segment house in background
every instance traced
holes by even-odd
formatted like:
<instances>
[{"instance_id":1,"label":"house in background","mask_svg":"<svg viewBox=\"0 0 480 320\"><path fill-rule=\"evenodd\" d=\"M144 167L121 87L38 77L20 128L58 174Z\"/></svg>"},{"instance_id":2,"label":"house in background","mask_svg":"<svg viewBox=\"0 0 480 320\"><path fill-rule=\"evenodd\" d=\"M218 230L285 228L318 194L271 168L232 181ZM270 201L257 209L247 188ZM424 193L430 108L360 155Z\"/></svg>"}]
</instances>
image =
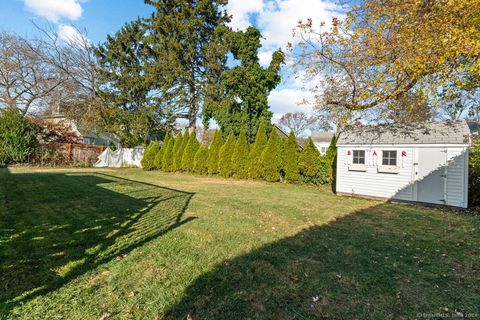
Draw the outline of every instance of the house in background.
<instances>
[{"instance_id":1,"label":"house in background","mask_svg":"<svg viewBox=\"0 0 480 320\"><path fill-rule=\"evenodd\" d=\"M41 118L42 122L46 124L63 126L66 130L70 131L70 135L76 136L76 143L88 145L107 146L113 144L119 147L119 140L112 136L108 133L95 133L94 130L85 130L79 127L74 120L68 118L60 113L56 112L50 115L47 115Z\"/></svg>"},{"instance_id":2,"label":"house in background","mask_svg":"<svg viewBox=\"0 0 480 320\"><path fill-rule=\"evenodd\" d=\"M311 134L311 137L315 145L319 151L321 155L325 155L328 148L334 135L334 133L330 132L317 132Z\"/></svg>"},{"instance_id":3,"label":"house in background","mask_svg":"<svg viewBox=\"0 0 480 320\"><path fill-rule=\"evenodd\" d=\"M480 138L480 122L472 121L467 121L468 124L471 131L473 137L477 139Z\"/></svg>"},{"instance_id":4,"label":"house in background","mask_svg":"<svg viewBox=\"0 0 480 320\"><path fill-rule=\"evenodd\" d=\"M336 189L337 193L347 195L360 195L381 198L452 206L466 208L468 204L468 151L471 144L471 132L465 120L452 122L435 122L406 126L395 124L390 124L375 126L360 126L348 128L341 133L337 145L337 174Z\"/></svg>"},{"instance_id":5,"label":"house in background","mask_svg":"<svg viewBox=\"0 0 480 320\"><path fill-rule=\"evenodd\" d=\"M97 134L93 131L84 131L80 130L80 133L82 138L83 144L90 145L98 145L109 146L113 144L118 147L120 145L120 141L117 139L113 137L108 133L105 133Z\"/></svg>"}]
</instances>

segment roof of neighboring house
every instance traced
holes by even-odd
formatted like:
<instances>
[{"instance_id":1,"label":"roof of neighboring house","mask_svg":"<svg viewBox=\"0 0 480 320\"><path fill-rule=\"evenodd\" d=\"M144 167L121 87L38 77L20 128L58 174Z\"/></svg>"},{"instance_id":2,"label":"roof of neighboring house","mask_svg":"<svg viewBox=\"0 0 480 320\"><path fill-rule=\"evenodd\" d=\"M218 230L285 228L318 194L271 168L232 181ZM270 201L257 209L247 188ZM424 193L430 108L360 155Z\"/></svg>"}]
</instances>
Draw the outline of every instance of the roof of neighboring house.
<instances>
[{"instance_id":1,"label":"roof of neighboring house","mask_svg":"<svg viewBox=\"0 0 480 320\"><path fill-rule=\"evenodd\" d=\"M277 125L276 124L272 124L272 126L277 132L282 139L288 139L289 135L288 133L287 133L283 130ZM305 148L300 144L299 138L297 138L298 143L297 144L299 149L302 150Z\"/></svg>"},{"instance_id":2,"label":"roof of neighboring house","mask_svg":"<svg viewBox=\"0 0 480 320\"><path fill-rule=\"evenodd\" d=\"M469 144L471 132L465 120L459 121L449 121L424 123L408 125L392 124L386 124L374 126L358 126L346 128L340 135L337 145L355 145L386 144L390 145L395 144Z\"/></svg>"},{"instance_id":3,"label":"roof of neighboring house","mask_svg":"<svg viewBox=\"0 0 480 320\"><path fill-rule=\"evenodd\" d=\"M334 133L332 132L315 132L311 134L311 137L314 142L323 143L321 142L330 143L334 135Z\"/></svg>"},{"instance_id":4,"label":"roof of neighboring house","mask_svg":"<svg viewBox=\"0 0 480 320\"><path fill-rule=\"evenodd\" d=\"M472 134L477 136L480 135L480 123L478 122L471 121L467 121L467 122Z\"/></svg>"},{"instance_id":5,"label":"roof of neighboring house","mask_svg":"<svg viewBox=\"0 0 480 320\"><path fill-rule=\"evenodd\" d=\"M271 125L276 129L278 134L283 138L288 138L288 133L287 133L278 126L275 124Z\"/></svg>"}]
</instances>

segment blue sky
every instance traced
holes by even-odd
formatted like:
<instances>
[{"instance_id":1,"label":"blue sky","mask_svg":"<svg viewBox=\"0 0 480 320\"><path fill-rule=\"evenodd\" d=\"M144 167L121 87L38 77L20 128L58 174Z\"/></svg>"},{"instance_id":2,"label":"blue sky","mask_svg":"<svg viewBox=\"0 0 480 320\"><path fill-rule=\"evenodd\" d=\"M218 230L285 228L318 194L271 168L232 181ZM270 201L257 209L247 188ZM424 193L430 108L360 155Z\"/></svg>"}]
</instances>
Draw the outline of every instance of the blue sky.
<instances>
[{"instance_id":1,"label":"blue sky","mask_svg":"<svg viewBox=\"0 0 480 320\"><path fill-rule=\"evenodd\" d=\"M64 24L67 25L74 25L81 29L85 28L87 30L89 39L95 43L103 42L107 34L114 34L125 22L133 20L140 16L147 16L151 11L151 7L144 4L142 0L99 0L79 1L57 0L21 1L23 0L2 0L0 12L0 29L11 32L15 32L23 36L31 35L36 32L31 22L32 20L42 24L46 24L50 23L56 25ZM75 7L71 9L66 8L64 9L51 10L49 15L46 10L47 8L28 6L29 3L34 3L36 2L40 3L57 2L69 2L79 4L82 11L78 17Z\"/></svg>"},{"instance_id":2,"label":"blue sky","mask_svg":"<svg viewBox=\"0 0 480 320\"><path fill-rule=\"evenodd\" d=\"M143 0L2 0L0 10L0 30L11 32L28 37L37 33L31 21L44 25L49 24L68 37L74 32L72 25L80 29L87 29L88 39L94 43L103 42L108 34L114 34L124 23L135 19L140 16L148 16L152 10L151 6L145 5ZM332 17L339 16L340 9L330 0L230 0L226 10L233 16L231 26L235 29L245 29L248 25L253 24L261 30L264 38L262 42L263 46L259 53L261 64L268 65L272 52L279 48L285 48L287 42L296 42L292 35L292 31L298 21L311 18L315 21L330 21ZM306 105L299 105L298 102L309 98L311 94L301 90L299 81L290 75L288 68L284 68L282 84L270 93L269 104L277 119L283 114L289 112L301 111L310 112L312 107Z\"/></svg>"}]
</instances>

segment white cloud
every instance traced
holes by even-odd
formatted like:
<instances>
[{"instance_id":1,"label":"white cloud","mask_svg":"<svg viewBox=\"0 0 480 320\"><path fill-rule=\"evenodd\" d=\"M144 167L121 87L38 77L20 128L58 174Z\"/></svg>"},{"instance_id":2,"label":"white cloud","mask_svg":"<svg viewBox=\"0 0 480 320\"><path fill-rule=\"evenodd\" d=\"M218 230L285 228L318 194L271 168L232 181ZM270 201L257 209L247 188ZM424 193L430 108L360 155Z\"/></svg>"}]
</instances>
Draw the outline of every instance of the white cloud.
<instances>
[{"instance_id":1,"label":"white cloud","mask_svg":"<svg viewBox=\"0 0 480 320\"><path fill-rule=\"evenodd\" d=\"M231 26L235 29L245 30L251 24L250 19L252 15L256 15L256 22L264 38L262 43L270 49L274 48L285 47L288 41L293 42L293 30L296 26L299 20L305 20L310 18L316 23L325 22L327 26L333 17L341 17L341 8L331 0L230 0L226 8L232 16Z\"/></svg>"},{"instance_id":2,"label":"white cloud","mask_svg":"<svg viewBox=\"0 0 480 320\"><path fill-rule=\"evenodd\" d=\"M263 10L264 5L263 0L230 0L226 7L228 13L232 15L232 20L230 24L233 29L239 29L243 30L250 26L249 18L249 14L259 12Z\"/></svg>"},{"instance_id":3,"label":"white cloud","mask_svg":"<svg viewBox=\"0 0 480 320\"><path fill-rule=\"evenodd\" d=\"M312 100L312 94L307 91L301 91L293 89L278 89L272 91L269 96L268 100L271 110L274 114L274 119L278 120L283 114L291 112L300 112L311 113L312 109L311 105L307 103L306 104L302 103L304 100L308 102Z\"/></svg>"},{"instance_id":4,"label":"white cloud","mask_svg":"<svg viewBox=\"0 0 480 320\"><path fill-rule=\"evenodd\" d=\"M331 1L325 0L271 0L270 5L266 5L258 17L258 24L264 38L263 45L269 48L284 48L288 42L295 42L293 35L293 29L296 27L299 20L305 21L310 17L316 25L324 22L328 25L333 17L339 17L339 7Z\"/></svg>"},{"instance_id":5,"label":"white cloud","mask_svg":"<svg viewBox=\"0 0 480 320\"><path fill-rule=\"evenodd\" d=\"M58 27L58 35L59 39L65 42L70 43L76 43L82 45L89 42L89 40L85 38L85 35L84 35L78 31L75 27L68 25L60 24Z\"/></svg>"},{"instance_id":6,"label":"white cloud","mask_svg":"<svg viewBox=\"0 0 480 320\"><path fill-rule=\"evenodd\" d=\"M272 59L273 51L261 51L258 53L259 63L263 66L268 66L270 63Z\"/></svg>"},{"instance_id":7,"label":"white cloud","mask_svg":"<svg viewBox=\"0 0 480 320\"><path fill-rule=\"evenodd\" d=\"M299 40L293 37L293 30L297 25L299 20L305 21L310 17L315 25L321 22L325 22L327 29L329 26L333 17L343 18L342 8L333 2L335 0L230 0L226 8L228 13L232 15L232 20L230 24L233 29L237 29L244 30L251 25L252 20L261 31L263 36L262 43L262 48L259 54L260 63L265 66L268 65L271 59L271 53L279 48L285 49L288 42L296 43Z\"/></svg>"},{"instance_id":8,"label":"white cloud","mask_svg":"<svg viewBox=\"0 0 480 320\"><path fill-rule=\"evenodd\" d=\"M43 17L52 22L58 22L62 18L66 18L72 20L76 20L80 18L83 12L81 4L85 0L24 0L24 4L27 9L36 14Z\"/></svg>"}]
</instances>

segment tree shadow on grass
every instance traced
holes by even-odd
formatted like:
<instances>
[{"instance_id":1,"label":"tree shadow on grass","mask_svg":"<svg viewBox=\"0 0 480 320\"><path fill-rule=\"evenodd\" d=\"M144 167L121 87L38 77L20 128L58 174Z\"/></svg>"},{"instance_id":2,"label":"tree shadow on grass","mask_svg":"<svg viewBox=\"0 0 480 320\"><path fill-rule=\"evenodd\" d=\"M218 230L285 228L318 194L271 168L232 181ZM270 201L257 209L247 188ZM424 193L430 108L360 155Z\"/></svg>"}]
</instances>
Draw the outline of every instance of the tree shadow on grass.
<instances>
[{"instance_id":1,"label":"tree shadow on grass","mask_svg":"<svg viewBox=\"0 0 480 320\"><path fill-rule=\"evenodd\" d=\"M221 265L211 272L200 277L187 289L182 300L168 311L167 319L185 319L188 314L195 320L200 319L315 319L320 318L341 319L409 319L426 317L435 318L435 314L442 314L451 317L459 314L480 316L480 290L478 286L480 275L480 263L478 259L478 249L480 245L479 218L461 216L434 210L424 210L409 206L383 204L353 213L327 225L310 228L290 238L283 239Z\"/></svg>"},{"instance_id":2,"label":"tree shadow on grass","mask_svg":"<svg viewBox=\"0 0 480 320\"><path fill-rule=\"evenodd\" d=\"M14 305L47 293L62 286L74 278L94 268L115 258L120 258L137 247L193 219L189 218L182 220L182 216L194 194L182 191L101 174L75 174L43 173L9 174L7 169L0 169L0 315L7 314Z\"/></svg>"}]
</instances>

